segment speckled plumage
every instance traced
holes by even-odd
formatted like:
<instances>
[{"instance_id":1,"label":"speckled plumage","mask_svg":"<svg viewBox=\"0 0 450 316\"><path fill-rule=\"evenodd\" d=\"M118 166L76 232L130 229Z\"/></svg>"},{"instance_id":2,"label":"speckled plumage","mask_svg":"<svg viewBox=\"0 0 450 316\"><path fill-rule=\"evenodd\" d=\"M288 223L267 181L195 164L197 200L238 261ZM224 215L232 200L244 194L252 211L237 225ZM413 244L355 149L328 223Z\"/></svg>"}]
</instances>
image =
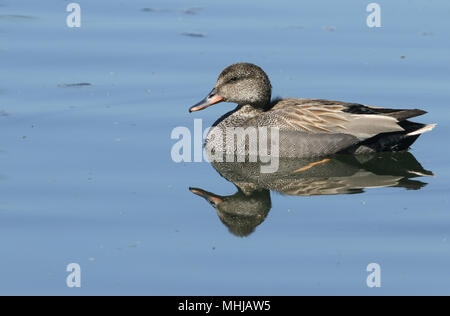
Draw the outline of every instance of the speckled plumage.
<instances>
[{"instance_id":1,"label":"speckled plumage","mask_svg":"<svg viewBox=\"0 0 450 316\"><path fill-rule=\"evenodd\" d=\"M238 63L227 67L222 71L210 96L221 99L215 103L222 101L238 103L234 110L224 115L214 123L205 144L217 147L222 140L212 136L215 130L219 129L224 132L228 127L274 127L280 130L280 156L295 157L308 157L323 156L342 152L357 153L364 153L378 151L396 151L408 149L421 133L431 130L435 126L409 122L409 118L427 113L417 109L400 110L381 108L353 103L315 99L288 98L271 102L271 86L269 78L261 68L249 63ZM202 109L210 105L206 104Z\"/></svg>"}]
</instances>

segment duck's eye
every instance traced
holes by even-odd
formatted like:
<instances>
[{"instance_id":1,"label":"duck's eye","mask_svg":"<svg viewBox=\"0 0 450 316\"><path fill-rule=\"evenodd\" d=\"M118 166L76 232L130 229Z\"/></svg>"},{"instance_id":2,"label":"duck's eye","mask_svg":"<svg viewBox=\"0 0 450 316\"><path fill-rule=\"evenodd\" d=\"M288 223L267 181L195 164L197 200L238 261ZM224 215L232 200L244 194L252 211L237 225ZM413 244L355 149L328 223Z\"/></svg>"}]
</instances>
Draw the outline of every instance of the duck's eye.
<instances>
[{"instance_id":1,"label":"duck's eye","mask_svg":"<svg viewBox=\"0 0 450 316\"><path fill-rule=\"evenodd\" d=\"M233 77L229 79L230 82L234 82L238 81L238 77Z\"/></svg>"}]
</instances>

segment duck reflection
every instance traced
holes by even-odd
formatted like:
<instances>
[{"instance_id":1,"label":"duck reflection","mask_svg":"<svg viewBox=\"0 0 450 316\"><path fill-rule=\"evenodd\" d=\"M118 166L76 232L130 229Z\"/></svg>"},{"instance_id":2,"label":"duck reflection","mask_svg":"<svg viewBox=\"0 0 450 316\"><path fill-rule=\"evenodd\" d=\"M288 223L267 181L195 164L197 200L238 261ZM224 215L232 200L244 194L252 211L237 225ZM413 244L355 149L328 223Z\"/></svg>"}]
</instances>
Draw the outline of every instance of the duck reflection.
<instances>
[{"instance_id":1,"label":"duck reflection","mask_svg":"<svg viewBox=\"0 0 450 316\"><path fill-rule=\"evenodd\" d=\"M234 195L223 196L198 188L190 188L191 192L202 197L214 207L220 219L234 235L243 237L251 234L266 218L271 208L270 191L275 191L285 195L302 196L348 194L362 193L367 188L396 187L412 190L419 190L427 184L416 179L422 177L434 175L431 171L426 171L410 152L400 152L398 153L381 153L355 156L351 155L338 155L323 160L311 159L296 159L280 158L278 171L274 173L260 173L261 163L241 162L215 162L211 164L219 174L237 187L237 191Z\"/></svg>"}]
</instances>

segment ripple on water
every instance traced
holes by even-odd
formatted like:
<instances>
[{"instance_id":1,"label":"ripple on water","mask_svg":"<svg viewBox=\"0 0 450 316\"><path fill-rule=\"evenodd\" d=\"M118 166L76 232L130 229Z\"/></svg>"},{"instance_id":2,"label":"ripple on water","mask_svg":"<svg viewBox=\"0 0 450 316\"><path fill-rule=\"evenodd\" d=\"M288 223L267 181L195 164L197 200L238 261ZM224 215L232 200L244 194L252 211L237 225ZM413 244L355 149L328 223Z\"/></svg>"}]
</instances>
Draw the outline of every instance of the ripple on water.
<instances>
[{"instance_id":1,"label":"ripple on water","mask_svg":"<svg viewBox=\"0 0 450 316\"><path fill-rule=\"evenodd\" d=\"M7 14L0 14L0 20L34 20L38 19L37 17L33 16L25 15Z\"/></svg>"},{"instance_id":2,"label":"ripple on water","mask_svg":"<svg viewBox=\"0 0 450 316\"><path fill-rule=\"evenodd\" d=\"M194 7L182 9L177 9L157 8L153 8L147 7L141 9L142 12L159 13L178 13L190 15L195 15L199 13L202 9L201 7Z\"/></svg>"}]
</instances>

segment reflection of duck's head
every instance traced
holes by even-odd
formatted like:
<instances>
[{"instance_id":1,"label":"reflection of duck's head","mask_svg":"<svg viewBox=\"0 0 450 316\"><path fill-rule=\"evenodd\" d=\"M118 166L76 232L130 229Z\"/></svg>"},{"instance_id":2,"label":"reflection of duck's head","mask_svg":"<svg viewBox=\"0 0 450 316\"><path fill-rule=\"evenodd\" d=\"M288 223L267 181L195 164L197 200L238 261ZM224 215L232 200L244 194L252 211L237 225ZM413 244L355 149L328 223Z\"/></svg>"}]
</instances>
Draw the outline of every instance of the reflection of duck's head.
<instances>
[{"instance_id":1,"label":"reflection of duck's head","mask_svg":"<svg viewBox=\"0 0 450 316\"><path fill-rule=\"evenodd\" d=\"M190 188L191 192L202 197L215 208L220 219L229 229L230 232L237 236L242 237L247 236L253 232L255 228L263 222L271 208L270 191L266 190L259 190L253 191L249 194L245 194L240 188L235 194L228 196L220 196L198 188Z\"/></svg>"},{"instance_id":2,"label":"reflection of duck's head","mask_svg":"<svg viewBox=\"0 0 450 316\"><path fill-rule=\"evenodd\" d=\"M267 74L259 67L253 64L247 63L236 63L224 69L219 76L215 86L208 96L197 104L190 108L190 112L202 110L209 106L223 101L227 102L231 102L239 104L247 104L259 108L263 108L270 103L271 95L271 85Z\"/></svg>"}]
</instances>

